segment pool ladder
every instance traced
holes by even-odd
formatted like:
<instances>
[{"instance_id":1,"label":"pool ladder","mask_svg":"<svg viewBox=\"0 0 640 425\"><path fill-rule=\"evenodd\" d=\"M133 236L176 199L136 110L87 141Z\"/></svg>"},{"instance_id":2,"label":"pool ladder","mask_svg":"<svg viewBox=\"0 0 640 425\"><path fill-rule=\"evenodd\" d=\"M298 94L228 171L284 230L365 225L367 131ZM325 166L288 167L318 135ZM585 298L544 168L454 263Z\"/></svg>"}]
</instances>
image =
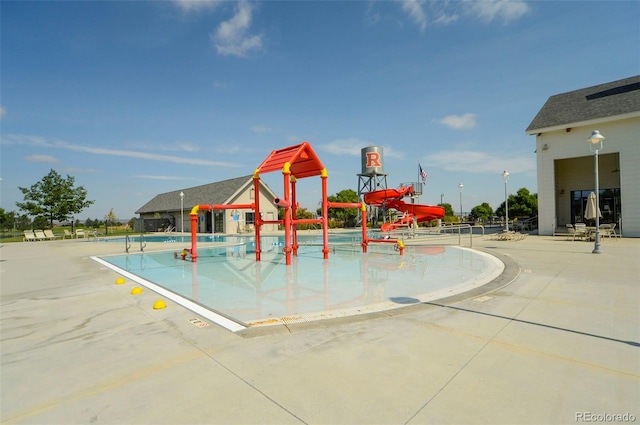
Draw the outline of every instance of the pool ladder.
<instances>
[{"instance_id":1,"label":"pool ladder","mask_svg":"<svg viewBox=\"0 0 640 425\"><path fill-rule=\"evenodd\" d=\"M125 250L127 254L128 254L132 244L129 235L126 235L125 240ZM140 237L140 251L144 253L144 249L146 246L146 242L143 234L141 232Z\"/></svg>"}]
</instances>

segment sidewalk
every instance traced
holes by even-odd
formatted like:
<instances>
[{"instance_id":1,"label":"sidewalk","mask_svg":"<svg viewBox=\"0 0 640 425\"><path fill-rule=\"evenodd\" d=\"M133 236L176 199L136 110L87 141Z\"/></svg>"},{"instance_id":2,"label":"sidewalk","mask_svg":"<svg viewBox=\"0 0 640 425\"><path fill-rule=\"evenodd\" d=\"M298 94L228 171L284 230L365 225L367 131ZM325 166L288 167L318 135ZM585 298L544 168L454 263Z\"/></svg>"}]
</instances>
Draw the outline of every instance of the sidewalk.
<instances>
[{"instance_id":1,"label":"sidewalk","mask_svg":"<svg viewBox=\"0 0 640 425\"><path fill-rule=\"evenodd\" d=\"M519 241L497 241L487 237L474 236L473 246L506 259L520 274L508 285L489 293L420 305L367 317L360 316L296 327L232 333L213 324L200 328L189 321L198 316L169 301L164 310L152 310L153 301L162 298L147 290L137 297L129 294L134 284L114 285L117 274L88 258L124 247L73 240L4 244L0 249L1 343L0 386L0 422L4 424L483 424L556 424L590 422L640 422L640 239L602 240L603 255L590 254L594 243L533 235Z\"/></svg>"}]
</instances>

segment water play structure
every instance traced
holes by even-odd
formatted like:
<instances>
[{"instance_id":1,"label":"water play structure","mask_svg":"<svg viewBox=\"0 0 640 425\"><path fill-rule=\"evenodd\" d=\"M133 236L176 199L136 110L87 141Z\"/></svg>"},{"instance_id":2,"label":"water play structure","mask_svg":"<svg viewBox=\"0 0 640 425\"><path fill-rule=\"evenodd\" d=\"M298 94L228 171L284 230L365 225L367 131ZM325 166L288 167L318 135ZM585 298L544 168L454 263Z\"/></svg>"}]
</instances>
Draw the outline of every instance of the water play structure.
<instances>
[{"instance_id":1,"label":"water play structure","mask_svg":"<svg viewBox=\"0 0 640 425\"><path fill-rule=\"evenodd\" d=\"M260 201L257 195L253 204L201 205L194 206L190 212L191 226L191 248L183 250L185 261L189 255L191 262L197 261L197 230L198 210L210 211L220 209L252 209L255 213L255 253L256 261L261 261L260 233L262 225L269 224L283 225L285 235L285 239L282 251L285 257L286 265L290 265L292 256L297 256L298 247L297 229L300 224L316 223L321 226L323 237L323 258L327 260L329 255L328 234L329 223L328 212L329 208L358 208L362 215L362 240L361 244L363 253L367 253L367 246L371 243L392 243L400 255L404 255L404 242L398 239L370 239L367 234L367 203L377 207L392 208L402 212L404 217L386 227L388 231L403 224L402 220L419 222L433 220L444 216L444 208L425 205L408 204L402 201L403 197L413 192L413 188L409 186L398 189L388 189L372 191L365 195L364 202L348 203L332 202L328 201L327 184L328 172L307 141L299 144L272 151L268 156L255 170L253 176L255 194L259 192L260 174L280 171L283 176L283 196L275 199L275 204L284 209L283 220L263 220L260 213ZM314 219L297 219L298 203L296 197L296 183L300 178L321 177L321 217ZM374 151L369 154L369 166L381 168L380 153Z\"/></svg>"}]
</instances>

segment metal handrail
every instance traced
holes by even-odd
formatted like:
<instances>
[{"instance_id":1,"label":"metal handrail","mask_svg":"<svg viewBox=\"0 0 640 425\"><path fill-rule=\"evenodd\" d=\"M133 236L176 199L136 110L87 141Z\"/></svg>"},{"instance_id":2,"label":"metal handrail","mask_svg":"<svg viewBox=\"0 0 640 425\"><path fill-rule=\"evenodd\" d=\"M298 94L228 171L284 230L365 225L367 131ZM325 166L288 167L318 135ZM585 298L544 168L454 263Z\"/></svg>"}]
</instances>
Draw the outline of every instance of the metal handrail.
<instances>
[{"instance_id":1,"label":"metal handrail","mask_svg":"<svg viewBox=\"0 0 640 425\"><path fill-rule=\"evenodd\" d=\"M140 239L140 251L143 252L144 252L144 248L146 247L146 243L143 232L142 234L141 232Z\"/></svg>"},{"instance_id":2,"label":"metal handrail","mask_svg":"<svg viewBox=\"0 0 640 425\"><path fill-rule=\"evenodd\" d=\"M131 246L131 243L129 235L126 235L125 238L125 250L128 255L129 251L129 250Z\"/></svg>"}]
</instances>

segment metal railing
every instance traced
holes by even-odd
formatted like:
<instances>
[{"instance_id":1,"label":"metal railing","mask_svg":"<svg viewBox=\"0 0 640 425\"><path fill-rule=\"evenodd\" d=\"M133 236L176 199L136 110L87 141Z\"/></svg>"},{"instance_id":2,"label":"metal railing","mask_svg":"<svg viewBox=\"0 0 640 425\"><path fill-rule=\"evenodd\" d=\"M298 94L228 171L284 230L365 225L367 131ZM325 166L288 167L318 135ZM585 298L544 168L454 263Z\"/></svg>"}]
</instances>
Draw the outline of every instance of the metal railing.
<instances>
[{"instance_id":1,"label":"metal railing","mask_svg":"<svg viewBox=\"0 0 640 425\"><path fill-rule=\"evenodd\" d=\"M125 250L127 254L128 254L131 248L132 243L129 235L125 235ZM144 253L144 249L146 246L146 242L144 236L141 232L139 241L140 245L140 251Z\"/></svg>"}]
</instances>

